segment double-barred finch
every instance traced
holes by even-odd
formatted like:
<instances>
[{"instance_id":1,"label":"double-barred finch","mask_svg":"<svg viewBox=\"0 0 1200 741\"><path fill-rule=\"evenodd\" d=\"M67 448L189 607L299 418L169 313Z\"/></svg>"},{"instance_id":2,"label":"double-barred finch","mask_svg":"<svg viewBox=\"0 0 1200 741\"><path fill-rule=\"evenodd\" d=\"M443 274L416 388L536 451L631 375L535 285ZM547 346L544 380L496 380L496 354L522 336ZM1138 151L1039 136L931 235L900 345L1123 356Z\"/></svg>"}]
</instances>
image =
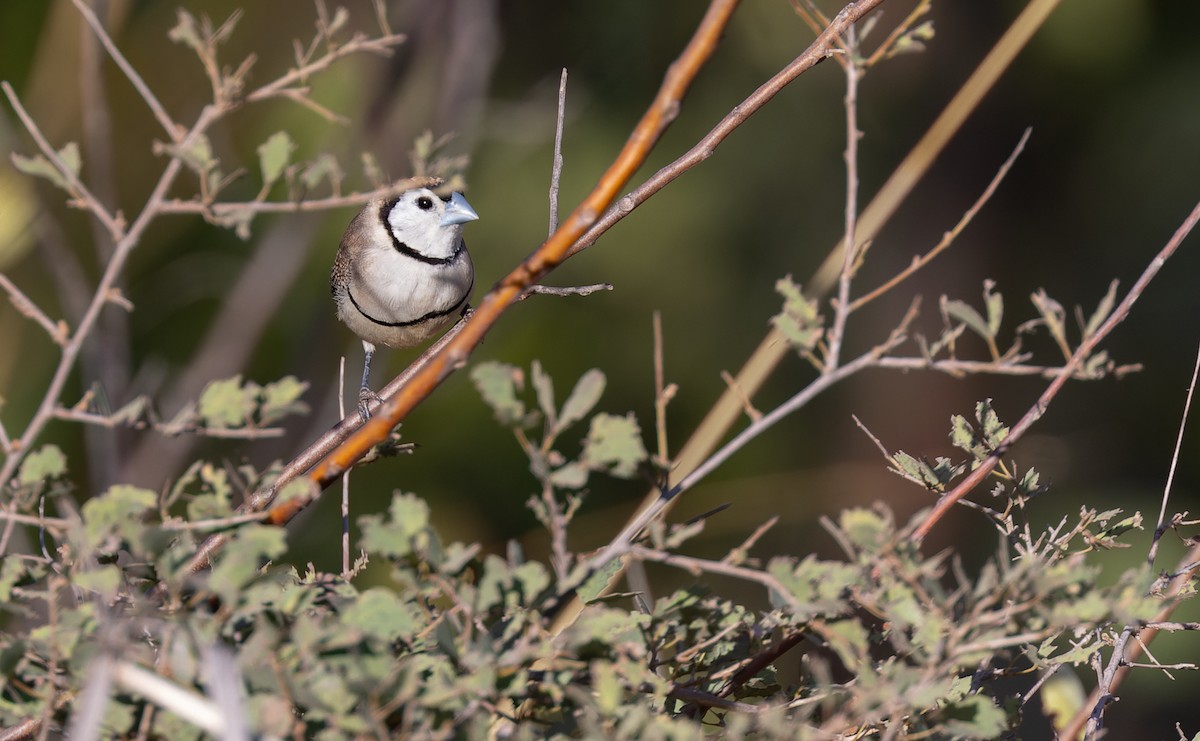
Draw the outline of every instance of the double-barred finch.
<instances>
[{"instance_id":1,"label":"double-barred finch","mask_svg":"<svg viewBox=\"0 0 1200 741\"><path fill-rule=\"evenodd\" d=\"M351 221L340 243L329 281L339 317L363 342L365 358L359 401L360 417L368 418L367 404L377 396L368 387L370 364L377 344L397 348L413 347L427 340L457 317L465 308L474 283L474 269L462 235L463 225L479 217L460 192L443 199L427 188L409 190L394 198L373 200Z\"/></svg>"}]
</instances>

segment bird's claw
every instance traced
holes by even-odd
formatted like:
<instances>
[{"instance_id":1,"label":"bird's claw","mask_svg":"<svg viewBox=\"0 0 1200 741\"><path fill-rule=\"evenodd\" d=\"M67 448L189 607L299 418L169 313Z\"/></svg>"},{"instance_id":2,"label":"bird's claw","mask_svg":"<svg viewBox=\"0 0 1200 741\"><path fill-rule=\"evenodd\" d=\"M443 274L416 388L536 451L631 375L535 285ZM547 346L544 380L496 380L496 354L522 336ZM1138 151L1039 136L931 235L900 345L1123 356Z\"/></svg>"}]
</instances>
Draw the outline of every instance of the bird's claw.
<instances>
[{"instance_id":1,"label":"bird's claw","mask_svg":"<svg viewBox=\"0 0 1200 741\"><path fill-rule=\"evenodd\" d=\"M370 405L381 403L381 399L377 394L367 387L360 388L358 408L360 419L364 424L368 421L371 415L370 410Z\"/></svg>"}]
</instances>

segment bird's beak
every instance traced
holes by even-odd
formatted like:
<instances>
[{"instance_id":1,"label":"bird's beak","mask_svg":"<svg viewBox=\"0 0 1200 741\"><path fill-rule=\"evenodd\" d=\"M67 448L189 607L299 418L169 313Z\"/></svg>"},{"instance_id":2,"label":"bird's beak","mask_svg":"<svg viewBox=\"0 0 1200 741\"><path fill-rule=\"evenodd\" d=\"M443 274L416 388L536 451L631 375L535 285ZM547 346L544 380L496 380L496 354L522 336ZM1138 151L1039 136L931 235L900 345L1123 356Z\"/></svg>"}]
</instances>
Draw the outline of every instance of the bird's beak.
<instances>
[{"instance_id":1,"label":"bird's beak","mask_svg":"<svg viewBox=\"0 0 1200 741\"><path fill-rule=\"evenodd\" d=\"M445 208L440 222L440 226L452 226L479 219L478 215L461 193L454 192Z\"/></svg>"}]
</instances>

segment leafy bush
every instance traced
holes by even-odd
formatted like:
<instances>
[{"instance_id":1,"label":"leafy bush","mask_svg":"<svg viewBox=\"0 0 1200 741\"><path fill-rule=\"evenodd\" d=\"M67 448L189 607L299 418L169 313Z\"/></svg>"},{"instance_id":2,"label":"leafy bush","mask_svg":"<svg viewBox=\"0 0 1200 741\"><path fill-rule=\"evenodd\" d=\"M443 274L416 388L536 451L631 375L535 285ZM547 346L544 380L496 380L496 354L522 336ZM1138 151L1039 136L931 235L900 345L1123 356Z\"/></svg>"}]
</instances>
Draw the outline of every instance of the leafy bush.
<instances>
[{"instance_id":1,"label":"leafy bush","mask_svg":"<svg viewBox=\"0 0 1200 741\"><path fill-rule=\"evenodd\" d=\"M678 389L664 378L661 333L657 338L655 405L650 415L610 409L602 369L584 371L562 400L542 363L475 362L469 373L479 398L522 450L537 490L527 505L550 536L546 559L444 539L433 525L430 502L397 490L385 511L360 516L354 554L346 537L342 573L322 573L290 551L287 523L358 463L405 450L395 426L458 367L511 304L533 293L585 294L604 286L548 289L541 280L698 161L771 98L755 93L698 145L619 201L616 197L670 120L736 4L715 0L631 142L577 210L481 301L476 311L389 386L368 424L352 414L285 464L220 463L200 455L159 492L121 482L91 490L70 445L45 434L52 420L166 436L225 438L247 447L307 414L307 383L291 375L269 383L217 377L165 422L150 394L107 410L101 383L67 406L70 375L95 369L86 354L111 304L130 310L120 278L152 222L168 214L193 214L249 240L263 215L356 206L418 184L461 188L465 159L444 153L449 139L421 134L410 151L412 178L389 181L373 155L362 156L367 192L342 192L347 170L331 152L296 161L297 136L278 130L254 147L258 168L240 166L215 129L236 111L270 99L297 103L333 122L341 117L313 95L313 79L363 53L388 55L405 39L391 31L382 1L374 3L377 30L351 32L352 15L317 2L316 33L295 47L294 67L264 85L251 84L252 56L231 67L222 57L240 16L217 25L181 9L168 38L198 56L213 96L188 127L175 120L117 48L90 7L77 0L78 11L152 112L166 139L152 148L163 166L143 206L132 219L92 191L78 144L51 145L8 83L3 90L40 153L12 156L15 168L65 194L111 244L98 285L78 318L57 323L10 279L0 276L9 298L62 352L44 397L19 436L1 428L5 560L0 568L0 718L9 729L2 737L141 738L536 738L985 738L1012 737L1040 703L1063 736L1097 735L1120 677L1155 631L1196 629L1168 618L1191 589L1196 559L1165 575L1145 563L1105 577L1097 557L1143 527L1140 513L1086 507L1041 526L1028 508L1051 490L1043 473L1017 462L1012 450L1068 381L1092 381L1132 372L1099 347L1188 233L1193 217L1123 296L1115 282L1072 328L1063 305L1039 289L1026 320L1013 328L1011 304L986 280L981 301L941 296L939 332L927 337L915 328L919 300L853 358L847 350L849 316L900 284L948 247L998 187L1026 139L946 238L887 282L852 299L852 288L881 222L857 203L857 81L878 64L933 40L926 1L868 50L878 0L854 3L833 19L796 4L819 38L765 86L774 93L821 60L832 57L847 75L847 227L830 277L777 282L782 305L750 367L772 366L791 352L807 364L809 382L766 414L751 405L762 372L728 378L726 422L704 422L697 439L721 440L739 410L751 421L723 445L668 446L664 418ZM1037 404L1010 426L987 399L949 421L954 457L890 449L859 423L894 473L931 494L937 506L901 521L885 506L847 508L821 523L842 553L823 557L802 541L786 552L759 556L759 541L779 520L771 516L718 558L690 551L715 512L669 524L670 507L731 455L835 384L868 369L1032 376L1050 380ZM589 488L606 480L652 488L640 510L596 552L578 553L571 544ZM972 508L996 533L988 556L975 563L951 550L927 554L922 540L956 502ZM684 584L652 599L646 563L683 572ZM1098 670L1092 699L1070 668ZM1182 514L1158 525L1155 541L1188 524ZM257 169L258 184L240 201L239 180ZM515 491L527 481L501 481L496 488ZM963 499L990 478L989 493Z\"/></svg>"}]
</instances>

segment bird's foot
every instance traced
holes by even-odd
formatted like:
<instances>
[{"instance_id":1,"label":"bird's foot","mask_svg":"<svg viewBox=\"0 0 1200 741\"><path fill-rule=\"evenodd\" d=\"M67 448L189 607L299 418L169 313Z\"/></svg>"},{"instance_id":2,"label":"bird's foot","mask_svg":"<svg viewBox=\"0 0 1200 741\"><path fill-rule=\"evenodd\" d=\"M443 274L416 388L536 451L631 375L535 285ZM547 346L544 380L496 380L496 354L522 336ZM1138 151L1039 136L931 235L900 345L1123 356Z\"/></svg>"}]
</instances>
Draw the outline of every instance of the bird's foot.
<instances>
[{"instance_id":1,"label":"bird's foot","mask_svg":"<svg viewBox=\"0 0 1200 741\"><path fill-rule=\"evenodd\" d=\"M360 390L359 397L358 410L361 421L364 423L371 417L370 409L371 405L381 403L381 398L369 388L364 386Z\"/></svg>"}]
</instances>

